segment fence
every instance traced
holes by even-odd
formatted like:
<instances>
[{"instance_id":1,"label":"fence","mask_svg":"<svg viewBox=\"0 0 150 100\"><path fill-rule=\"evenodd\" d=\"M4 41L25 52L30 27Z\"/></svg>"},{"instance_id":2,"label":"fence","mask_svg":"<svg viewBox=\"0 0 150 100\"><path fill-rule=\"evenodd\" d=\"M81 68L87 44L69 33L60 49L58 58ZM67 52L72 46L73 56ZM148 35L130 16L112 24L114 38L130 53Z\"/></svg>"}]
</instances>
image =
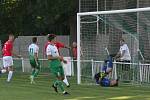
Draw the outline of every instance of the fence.
<instances>
[{"instance_id":1,"label":"fence","mask_svg":"<svg viewBox=\"0 0 150 100\"><path fill-rule=\"evenodd\" d=\"M115 79L119 77L120 81L120 82L124 83L133 84L133 85L138 84L150 84L150 64L134 63L129 63L117 62L113 62L113 70L110 76L108 76L112 79ZM85 60L81 60L81 83L84 84L95 84L94 75L102 70L103 65L103 61ZM25 59L21 58L22 59L14 58L14 68L16 72L22 72L27 73L31 72L31 68L30 66L29 59ZM68 73L70 73L69 76L77 76L77 71L76 60L73 60L71 59L67 61L70 62L69 66L66 66L70 69L67 69ZM41 63L41 73L49 73L48 62L48 60L46 59L39 59L39 60ZM0 65L2 68L2 58L0 58Z\"/></svg>"},{"instance_id":2,"label":"fence","mask_svg":"<svg viewBox=\"0 0 150 100\"><path fill-rule=\"evenodd\" d=\"M150 84L150 64L134 63L115 62L113 62L113 70L110 76L108 76L112 79L117 79L118 77L121 83L132 84ZM81 60L81 83L86 84L92 83L94 82L95 84L94 75L102 70L103 65L103 61L86 60Z\"/></svg>"}]
</instances>

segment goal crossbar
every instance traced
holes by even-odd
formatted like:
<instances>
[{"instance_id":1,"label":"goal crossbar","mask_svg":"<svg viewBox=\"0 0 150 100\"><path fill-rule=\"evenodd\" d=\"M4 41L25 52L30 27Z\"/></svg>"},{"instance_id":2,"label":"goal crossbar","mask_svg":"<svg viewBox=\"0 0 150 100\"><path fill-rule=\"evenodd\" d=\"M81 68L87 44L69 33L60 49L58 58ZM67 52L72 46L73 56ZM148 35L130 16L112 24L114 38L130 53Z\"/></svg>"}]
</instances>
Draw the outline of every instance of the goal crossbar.
<instances>
[{"instance_id":1,"label":"goal crossbar","mask_svg":"<svg viewBox=\"0 0 150 100\"><path fill-rule=\"evenodd\" d=\"M149 11L150 11L150 7L146 7L144 8L140 8L130 9L116 10L105 11L101 11L89 12L77 13L77 16L83 16L94 15L98 15L102 14L100 15L105 14L111 14L124 13L138 12Z\"/></svg>"}]
</instances>

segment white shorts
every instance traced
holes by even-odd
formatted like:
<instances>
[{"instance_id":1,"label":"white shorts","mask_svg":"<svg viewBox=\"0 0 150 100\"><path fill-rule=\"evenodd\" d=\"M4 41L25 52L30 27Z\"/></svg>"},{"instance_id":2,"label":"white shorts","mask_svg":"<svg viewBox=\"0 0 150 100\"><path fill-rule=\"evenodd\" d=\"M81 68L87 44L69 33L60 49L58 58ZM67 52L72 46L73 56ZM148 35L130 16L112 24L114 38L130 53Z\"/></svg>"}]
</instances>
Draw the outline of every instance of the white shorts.
<instances>
[{"instance_id":1,"label":"white shorts","mask_svg":"<svg viewBox=\"0 0 150 100\"><path fill-rule=\"evenodd\" d=\"M8 67L13 66L13 61L12 56L4 56L3 59L3 64L4 68Z\"/></svg>"}]
</instances>

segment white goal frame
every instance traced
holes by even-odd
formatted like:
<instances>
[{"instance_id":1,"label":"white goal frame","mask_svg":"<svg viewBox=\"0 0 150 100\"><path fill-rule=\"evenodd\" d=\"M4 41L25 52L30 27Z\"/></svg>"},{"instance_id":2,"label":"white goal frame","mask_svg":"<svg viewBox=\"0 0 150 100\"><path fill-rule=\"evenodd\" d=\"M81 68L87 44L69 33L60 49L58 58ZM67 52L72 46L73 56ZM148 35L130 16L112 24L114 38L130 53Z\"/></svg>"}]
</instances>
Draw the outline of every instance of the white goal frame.
<instances>
[{"instance_id":1,"label":"white goal frame","mask_svg":"<svg viewBox=\"0 0 150 100\"><path fill-rule=\"evenodd\" d=\"M77 53L78 51L77 56L77 84L80 84L81 82L81 68L80 61L81 63L80 58L81 53L80 50L81 52L80 43L80 33L81 35L80 29L81 25L80 27L81 20L81 16L96 15L100 15L111 14L126 13L138 12L136 13L141 12L145 11L143 12L150 11L150 7L146 7L144 8L140 8L130 9L116 10L107 11L103 11L89 12L77 13Z\"/></svg>"}]
</instances>

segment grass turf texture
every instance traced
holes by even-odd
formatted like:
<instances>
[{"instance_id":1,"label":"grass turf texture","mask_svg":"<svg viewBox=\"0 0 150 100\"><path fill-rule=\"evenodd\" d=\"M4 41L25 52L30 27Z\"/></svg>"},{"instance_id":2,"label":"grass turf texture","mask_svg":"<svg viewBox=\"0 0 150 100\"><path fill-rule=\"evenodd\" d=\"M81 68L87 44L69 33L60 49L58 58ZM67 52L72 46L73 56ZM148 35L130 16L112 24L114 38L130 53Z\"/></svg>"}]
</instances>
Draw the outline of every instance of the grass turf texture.
<instances>
[{"instance_id":1,"label":"grass turf texture","mask_svg":"<svg viewBox=\"0 0 150 100\"><path fill-rule=\"evenodd\" d=\"M76 85L75 80L76 79L71 78L69 79L71 84L71 87L69 88L64 88L72 95L64 96L60 93L58 93L58 94L54 92L53 88L51 88L52 82L51 77L46 75L47 76L40 75L36 80L36 85L31 85L29 79L29 75L23 74L15 74L11 83L6 83L6 75L1 76L0 79L0 100L150 100L150 87L143 87L127 86L111 87L103 88L105 87L86 85Z\"/></svg>"}]
</instances>

